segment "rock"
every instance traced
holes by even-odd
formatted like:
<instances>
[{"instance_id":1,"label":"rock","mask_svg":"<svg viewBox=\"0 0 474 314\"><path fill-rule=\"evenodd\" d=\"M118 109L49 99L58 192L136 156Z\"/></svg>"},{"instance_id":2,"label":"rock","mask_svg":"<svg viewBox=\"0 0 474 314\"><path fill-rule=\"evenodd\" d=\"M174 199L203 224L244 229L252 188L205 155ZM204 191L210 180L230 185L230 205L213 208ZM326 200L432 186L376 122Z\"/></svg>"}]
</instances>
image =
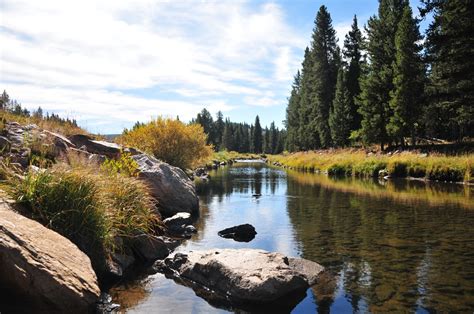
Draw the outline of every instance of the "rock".
<instances>
[{"instance_id":1,"label":"rock","mask_svg":"<svg viewBox=\"0 0 474 314\"><path fill-rule=\"evenodd\" d=\"M82 252L72 242L37 222L27 218L13 211L6 201L0 200L0 291L7 287L6 293L11 293L20 298L23 307L27 306L37 310L67 312L73 310L79 312L87 312L93 310L100 294L96 276L92 268L89 258Z\"/></svg>"},{"instance_id":2,"label":"rock","mask_svg":"<svg viewBox=\"0 0 474 314\"><path fill-rule=\"evenodd\" d=\"M179 212L171 217L164 219L163 222L167 227L172 227L176 225L181 225L185 224L186 225L191 223L192 221L191 214L186 212Z\"/></svg>"},{"instance_id":3,"label":"rock","mask_svg":"<svg viewBox=\"0 0 474 314\"><path fill-rule=\"evenodd\" d=\"M6 137L0 136L0 153L9 152L11 148L11 142Z\"/></svg>"},{"instance_id":4,"label":"rock","mask_svg":"<svg viewBox=\"0 0 474 314\"><path fill-rule=\"evenodd\" d=\"M94 140L92 137L86 135L78 134L70 137L68 139L78 147L82 147L85 146L87 152L99 155L103 155L109 158L116 158L120 156L122 149L120 145L114 143L103 141Z\"/></svg>"},{"instance_id":5,"label":"rock","mask_svg":"<svg viewBox=\"0 0 474 314\"><path fill-rule=\"evenodd\" d=\"M381 169L383 170L379 170L378 175L378 177L385 177L389 176L389 174L387 170L385 169Z\"/></svg>"},{"instance_id":6,"label":"rock","mask_svg":"<svg viewBox=\"0 0 474 314\"><path fill-rule=\"evenodd\" d=\"M184 280L186 284L195 283L213 291L223 299L229 300L235 304L277 304L281 302L289 302L295 305L301 300L301 295L304 299L307 288L316 283L324 268L320 265L310 261L297 258L289 258L282 254L253 249L215 249L206 251L193 251L186 254L177 253L173 256L155 264L155 269L180 280Z\"/></svg>"},{"instance_id":7,"label":"rock","mask_svg":"<svg viewBox=\"0 0 474 314\"><path fill-rule=\"evenodd\" d=\"M194 174L198 177L200 177L206 174L206 169L201 167L202 168L197 168L194 172Z\"/></svg>"},{"instance_id":8,"label":"rock","mask_svg":"<svg viewBox=\"0 0 474 314\"><path fill-rule=\"evenodd\" d=\"M55 156L59 156L65 153L68 149L69 148L74 148L75 146L70 140L63 136L59 134L45 130L44 130L42 134L39 135L43 135L44 134L51 138L52 142L54 146L54 152Z\"/></svg>"},{"instance_id":9,"label":"rock","mask_svg":"<svg viewBox=\"0 0 474 314\"><path fill-rule=\"evenodd\" d=\"M117 278L121 278L129 267L136 262L134 257L130 255L117 253L112 253L111 255L111 259L107 260L106 267L108 273L107 275Z\"/></svg>"},{"instance_id":10,"label":"rock","mask_svg":"<svg viewBox=\"0 0 474 314\"><path fill-rule=\"evenodd\" d=\"M234 241L243 242L248 242L254 239L257 233L255 229L252 225L248 224L244 224L240 225L225 229L218 232L218 235L224 238L230 238L236 240Z\"/></svg>"},{"instance_id":11,"label":"rock","mask_svg":"<svg viewBox=\"0 0 474 314\"><path fill-rule=\"evenodd\" d=\"M134 238L133 245L133 249L136 256L140 259L146 262L152 262L158 259L162 259L168 256L170 251L164 240L158 237L145 235L144 234L138 236Z\"/></svg>"},{"instance_id":12,"label":"rock","mask_svg":"<svg viewBox=\"0 0 474 314\"><path fill-rule=\"evenodd\" d=\"M394 289L390 286L385 284L380 284L382 285L378 285L375 289L375 293L379 301L384 302L392 298L392 297L395 293Z\"/></svg>"},{"instance_id":13,"label":"rock","mask_svg":"<svg viewBox=\"0 0 474 314\"><path fill-rule=\"evenodd\" d=\"M146 182L150 189L152 196L158 200L161 213L165 216L172 216L179 212L196 213L199 208L199 202L193 181L179 168L172 166L146 154L140 154L131 157L136 161L139 167L139 178Z\"/></svg>"}]
</instances>

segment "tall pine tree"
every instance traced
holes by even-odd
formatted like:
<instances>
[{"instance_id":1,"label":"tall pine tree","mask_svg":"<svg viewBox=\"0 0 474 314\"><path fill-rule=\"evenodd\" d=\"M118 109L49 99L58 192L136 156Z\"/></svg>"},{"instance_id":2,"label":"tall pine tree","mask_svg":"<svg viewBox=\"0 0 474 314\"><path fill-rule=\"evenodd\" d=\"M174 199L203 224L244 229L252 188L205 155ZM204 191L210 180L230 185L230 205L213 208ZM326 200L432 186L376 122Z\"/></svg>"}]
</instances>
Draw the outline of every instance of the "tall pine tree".
<instances>
[{"instance_id":1,"label":"tall pine tree","mask_svg":"<svg viewBox=\"0 0 474 314\"><path fill-rule=\"evenodd\" d=\"M351 130L351 125L353 120L351 110L351 100L350 94L346 86L346 81L343 67L341 66L338 73L336 93L334 101L329 120L333 144L337 147L343 147L349 145L349 138Z\"/></svg>"},{"instance_id":2,"label":"tall pine tree","mask_svg":"<svg viewBox=\"0 0 474 314\"><path fill-rule=\"evenodd\" d=\"M396 139L403 145L405 144L405 137L411 136L413 145L415 142L416 125L420 123L419 119L422 112L422 106L425 76L425 71L423 62L420 55L421 47L418 43L421 39L417 22L412 15L412 11L409 5L406 5L396 33L395 43L396 51L396 58L394 66L394 89L391 95L390 106L393 113L387 126L388 134Z\"/></svg>"},{"instance_id":3,"label":"tall pine tree","mask_svg":"<svg viewBox=\"0 0 474 314\"><path fill-rule=\"evenodd\" d=\"M292 152L296 151L300 149L299 138L298 134L300 123L300 108L301 102L300 91L301 77L299 69L296 75L295 75L290 96L288 100L288 105L286 111L286 119L284 122L288 133L286 141L285 146L287 150Z\"/></svg>"},{"instance_id":4,"label":"tall pine tree","mask_svg":"<svg viewBox=\"0 0 474 314\"><path fill-rule=\"evenodd\" d=\"M380 143L382 151L384 148L384 144L391 142L386 130L391 114L389 103L392 89L393 91L393 65L395 62L395 33L404 8L408 4L408 0L380 0L379 5L378 16L374 16L369 19L367 27L368 41L367 51L369 59L368 74L362 82L361 102L359 112L362 116L361 129L361 134L362 138L365 143Z\"/></svg>"},{"instance_id":5,"label":"tall pine tree","mask_svg":"<svg viewBox=\"0 0 474 314\"><path fill-rule=\"evenodd\" d=\"M474 22L474 6L472 0L423 0L425 13L432 11L434 13L433 20L427 32L427 55L431 70L429 86L427 90L430 105L427 110L426 117L429 135L455 140L459 140L466 136L474 138L474 42L473 38Z\"/></svg>"},{"instance_id":6,"label":"tall pine tree","mask_svg":"<svg viewBox=\"0 0 474 314\"><path fill-rule=\"evenodd\" d=\"M255 121L255 125L253 131L253 137L252 135L253 141L253 152L256 153L262 153L263 144L262 133L262 129L260 123L259 117L257 114Z\"/></svg>"},{"instance_id":7,"label":"tall pine tree","mask_svg":"<svg viewBox=\"0 0 474 314\"><path fill-rule=\"evenodd\" d=\"M358 26L357 16L354 15L353 21L351 29L345 37L343 53L346 61L348 64L346 79L346 88L349 94L349 99L352 119L351 126L351 130L358 130L361 125L361 116L358 111L358 105L357 98L359 97L361 90L360 85L360 81L362 74L362 68L363 64L362 53L364 43L361 31Z\"/></svg>"},{"instance_id":8,"label":"tall pine tree","mask_svg":"<svg viewBox=\"0 0 474 314\"><path fill-rule=\"evenodd\" d=\"M329 147L331 144L331 136L329 124L329 116L334 96L337 77L337 71L340 61L339 53L336 41L336 33L332 25L332 20L326 6L322 5L319 10L316 17L315 26L312 37L312 53L314 62L314 66L312 70L315 76L314 87L310 94L310 99L314 112L312 116L313 120L309 124L314 125L319 134L321 147Z\"/></svg>"}]
</instances>

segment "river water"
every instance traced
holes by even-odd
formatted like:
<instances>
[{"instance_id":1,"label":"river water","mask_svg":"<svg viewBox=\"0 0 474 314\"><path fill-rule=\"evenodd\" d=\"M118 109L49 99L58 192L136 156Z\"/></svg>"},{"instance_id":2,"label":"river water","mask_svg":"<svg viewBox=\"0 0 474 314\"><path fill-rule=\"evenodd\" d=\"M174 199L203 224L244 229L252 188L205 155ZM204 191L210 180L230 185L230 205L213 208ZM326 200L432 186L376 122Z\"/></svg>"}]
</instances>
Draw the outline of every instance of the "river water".
<instances>
[{"instance_id":1,"label":"river water","mask_svg":"<svg viewBox=\"0 0 474 314\"><path fill-rule=\"evenodd\" d=\"M218 248L255 248L281 252L290 256L298 256L318 262L327 268L334 279L308 289L306 297L293 309L292 313L403 312L474 312L474 190L472 186L403 180L393 181L334 179L323 175L298 173L271 167L262 163L243 162L211 172L211 181L198 185L201 213L196 225L198 233L180 247L178 251ZM156 274L112 290L114 301L120 303L125 313L223 313L229 310L214 307L196 295L192 289L180 285L160 274ZM248 244L218 237L217 232L222 229L244 223L253 224L259 234Z\"/></svg>"}]
</instances>

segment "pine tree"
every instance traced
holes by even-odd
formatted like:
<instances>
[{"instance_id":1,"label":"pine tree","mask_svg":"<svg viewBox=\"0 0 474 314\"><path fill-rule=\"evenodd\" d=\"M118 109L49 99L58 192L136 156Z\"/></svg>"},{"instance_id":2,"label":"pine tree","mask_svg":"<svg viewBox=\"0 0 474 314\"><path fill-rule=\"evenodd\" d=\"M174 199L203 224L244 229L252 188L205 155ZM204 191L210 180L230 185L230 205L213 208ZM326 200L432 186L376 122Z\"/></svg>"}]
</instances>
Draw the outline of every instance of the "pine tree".
<instances>
[{"instance_id":1,"label":"pine tree","mask_svg":"<svg viewBox=\"0 0 474 314\"><path fill-rule=\"evenodd\" d=\"M207 135L207 144L211 144L216 145L215 141L214 132L214 124L212 116L208 110L204 108L199 114L198 112L195 122L199 124L203 127L204 131Z\"/></svg>"},{"instance_id":2,"label":"pine tree","mask_svg":"<svg viewBox=\"0 0 474 314\"><path fill-rule=\"evenodd\" d=\"M270 135L270 154L275 154L277 149L278 135L278 130L275 126L275 124L273 120L272 122L269 129Z\"/></svg>"},{"instance_id":3,"label":"pine tree","mask_svg":"<svg viewBox=\"0 0 474 314\"><path fill-rule=\"evenodd\" d=\"M263 152L266 154L270 154L271 152L271 138L269 129L266 127L263 132Z\"/></svg>"},{"instance_id":4,"label":"pine tree","mask_svg":"<svg viewBox=\"0 0 474 314\"><path fill-rule=\"evenodd\" d=\"M215 149L217 150L221 150L222 148L222 139L224 131L224 126L225 124L223 115L221 111L218 111L214 125L215 135L214 133L215 139L214 138L215 145Z\"/></svg>"},{"instance_id":5,"label":"pine tree","mask_svg":"<svg viewBox=\"0 0 474 314\"><path fill-rule=\"evenodd\" d=\"M288 105L286 111L286 120L284 121L288 134L286 141L285 146L287 150L292 152L297 151L300 147L298 132L300 124L300 115L299 117L301 101L300 92L301 77L299 69L296 75L295 75L293 84L291 94L288 100Z\"/></svg>"},{"instance_id":6,"label":"pine tree","mask_svg":"<svg viewBox=\"0 0 474 314\"><path fill-rule=\"evenodd\" d=\"M424 65L420 55L421 47L418 43L421 39L417 22L412 16L412 10L408 4L404 9L402 18L399 22L395 40L396 54L396 58L394 66L394 89L391 95L390 106L393 113L387 126L387 131L389 135L399 140L404 145L404 137L411 136L414 145L416 126L419 122L420 115L422 111L422 101L424 88L425 74Z\"/></svg>"},{"instance_id":7,"label":"pine tree","mask_svg":"<svg viewBox=\"0 0 474 314\"><path fill-rule=\"evenodd\" d=\"M363 64L362 55L363 43L364 45L362 34L358 26L357 16L354 15L351 31L349 31L345 38L343 52L345 59L348 63L347 75L345 80L346 82L346 87L349 94L349 99L352 119L351 130L358 130L361 125L361 116L358 112L358 105L357 98L359 97L361 90L360 85L360 81L362 74L362 68Z\"/></svg>"},{"instance_id":8,"label":"pine tree","mask_svg":"<svg viewBox=\"0 0 474 314\"><path fill-rule=\"evenodd\" d=\"M367 48L369 59L368 74L362 82L361 89L361 100L359 112L362 116L361 129L362 140L366 143L380 143L382 151L385 143L390 143L390 139L386 131L386 125L388 124L391 113L389 104L390 98L390 94L393 89L393 65L395 61L395 33L404 7L409 3L405 0L380 0L379 4L378 17L374 16L369 19L367 28L366 28L369 40Z\"/></svg>"},{"instance_id":9,"label":"pine tree","mask_svg":"<svg viewBox=\"0 0 474 314\"><path fill-rule=\"evenodd\" d=\"M225 150L231 151L234 147L233 134L232 126L230 120L226 119L224 129L222 140L222 149Z\"/></svg>"},{"instance_id":10,"label":"pine tree","mask_svg":"<svg viewBox=\"0 0 474 314\"><path fill-rule=\"evenodd\" d=\"M313 72L315 76L314 88L310 94L310 98L314 111L312 118L311 124L315 126L319 134L321 147L329 147L331 144L331 136L329 124L329 115L334 96L337 77L337 71L340 60L338 49L336 42L336 33L333 27L331 17L324 4L319 10L316 17L315 26L312 37L312 51L314 63Z\"/></svg>"},{"instance_id":11,"label":"pine tree","mask_svg":"<svg viewBox=\"0 0 474 314\"><path fill-rule=\"evenodd\" d=\"M343 147L349 145L349 138L351 130L351 125L353 120L351 112L351 104L350 93L346 87L346 83L343 66L341 66L339 70L335 97L329 120L333 144L338 147Z\"/></svg>"},{"instance_id":12,"label":"pine tree","mask_svg":"<svg viewBox=\"0 0 474 314\"><path fill-rule=\"evenodd\" d=\"M313 105L311 99L311 95L314 88L315 82L313 67L313 57L310 49L306 47L304 55L304 59L302 64L301 87L300 99L299 114L298 141L301 150L307 150L317 148L320 146L319 139L319 135L316 128L312 128L310 122L315 120Z\"/></svg>"},{"instance_id":13,"label":"pine tree","mask_svg":"<svg viewBox=\"0 0 474 314\"><path fill-rule=\"evenodd\" d=\"M257 114L255 121L255 125L253 131L253 152L256 153L262 153L262 148L263 143L262 134L262 129L260 123L259 117Z\"/></svg>"},{"instance_id":14,"label":"pine tree","mask_svg":"<svg viewBox=\"0 0 474 314\"><path fill-rule=\"evenodd\" d=\"M0 97L0 109L7 109L10 102L10 99L8 94L5 89Z\"/></svg>"},{"instance_id":15,"label":"pine tree","mask_svg":"<svg viewBox=\"0 0 474 314\"><path fill-rule=\"evenodd\" d=\"M474 43L473 39L474 21L474 6L471 0L423 0L424 6L423 13L434 12L433 21L427 31L427 55L431 70L429 77L430 81L427 91L430 104L426 111L426 118L429 135L454 140L459 140L466 136L474 137Z\"/></svg>"}]
</instances>

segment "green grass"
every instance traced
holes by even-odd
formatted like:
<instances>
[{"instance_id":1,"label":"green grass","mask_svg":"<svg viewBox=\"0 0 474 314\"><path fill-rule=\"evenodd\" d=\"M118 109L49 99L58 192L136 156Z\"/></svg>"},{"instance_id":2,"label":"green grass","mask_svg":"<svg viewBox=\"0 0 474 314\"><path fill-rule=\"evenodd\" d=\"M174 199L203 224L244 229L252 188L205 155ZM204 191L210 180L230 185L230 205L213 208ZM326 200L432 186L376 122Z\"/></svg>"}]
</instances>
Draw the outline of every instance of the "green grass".
<instances>
[{"instance_id":1,"label":"green grass","mask_svg":"<svg viewBox=\"0 0 474 314\"><path fill-rule=\"evenodd\" d=\"M31 210L32 216L48 227L67 237L91 258L92 265L99 275L103 272L108 254L114 251L124 251L132 243L135 236L142 234L154 234L160 230L160 222L159 217L155 212L155 205L146 186L136 178L106 171L89 165L82 167L78 166L72 167L61 164L47 170L34 173L28 173L23 180L17 178L10 181L13 193L17 200ZM116 247L115 237L122 237L123 247Z\"/></svg>"},{"instance_id":2,"label":"green grass","mask_svg":"<svg viewBox=\"0 0 474 314\"><path fill-rule=\"evenodd\" d=\"M390 155L367 155L363 150L348 149L333 150L306 152L268 156L268 160L273 163L276 162L286 167L297 170L307 172L319 171L326 172L330 175L362 177L374 177L378 176L380 170L386 170L390 176L403 178L408 177L422 178L432 180L455 182L474 182L473 167L474 155L470 154L455 156L433 155L427 156L412 152L405 152L400 154Z\"/></svg>"}]
</instances>

